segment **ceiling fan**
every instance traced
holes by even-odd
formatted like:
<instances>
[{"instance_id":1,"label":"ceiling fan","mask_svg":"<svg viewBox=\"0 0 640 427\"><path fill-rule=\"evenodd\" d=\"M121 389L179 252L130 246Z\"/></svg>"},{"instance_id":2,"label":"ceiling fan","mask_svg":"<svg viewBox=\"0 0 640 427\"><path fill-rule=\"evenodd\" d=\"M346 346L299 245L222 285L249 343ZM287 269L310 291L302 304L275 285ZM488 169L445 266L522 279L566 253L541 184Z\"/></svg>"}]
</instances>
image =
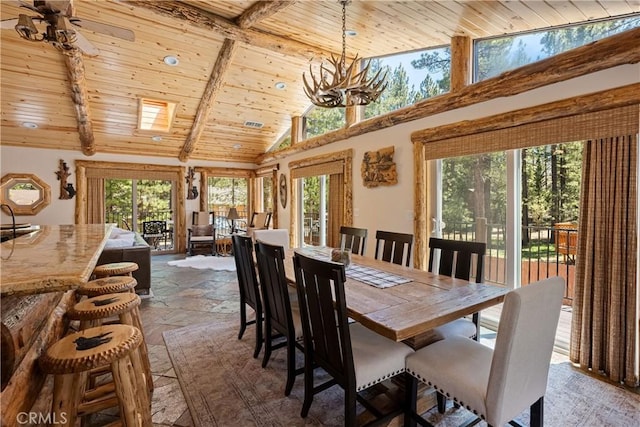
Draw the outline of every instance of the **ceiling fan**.
<instances>
[{"instance_id":1,"label":"ceiling fan","mask_svg":"<svg viewBox=\"0 0 640 427\"><path fill-rule=\"evenodd\" d=\"M44 41L63 51L72 49L76 47L86 54L92 56L99 55L99 50L74 27L77 27L119 38L129 41L135 41L134 32L128 29L79 18L74 16L75 10L72 0L34 0L32 4L19 0L18 3L20 7L27 8L40 16L31 16L24 14L19 14L18 18L9 19L0 21L0 29L7 29L14 28L23 39L36 42ZM34 22L46 23L46 28L44 32L40 33Z\"/></svg>"}]
</instances>

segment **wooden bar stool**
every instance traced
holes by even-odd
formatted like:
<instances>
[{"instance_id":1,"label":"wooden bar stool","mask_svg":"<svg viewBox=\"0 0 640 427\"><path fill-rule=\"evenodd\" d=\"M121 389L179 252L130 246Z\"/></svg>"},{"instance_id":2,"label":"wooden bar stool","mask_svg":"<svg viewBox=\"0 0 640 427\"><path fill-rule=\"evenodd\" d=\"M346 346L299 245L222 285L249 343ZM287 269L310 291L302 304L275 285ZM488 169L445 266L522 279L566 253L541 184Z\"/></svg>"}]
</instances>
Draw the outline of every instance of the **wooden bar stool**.
<instances>
[{"instance_id":1,"label":"wooden bar stool","mask_svg":"<svg viewBox=\"0 0 640 427\"><path fill-rule=\"evenodd\" d=\"M89 281L76 289L76 294L83 296L93 297L107 294L125 292L135 293L135 286L137 285L137 281L133 277L127 276L112 276L110 277L101 278Z\"/></svg>"},{"instance_id":2,"label":"wooden bar stool","mask_svg":"<svg viewBox=\"0 0 640 427\"><path fill-rule=\"evenodd\" d=\"M142 334L137 328L127 325L107 325L88 329L68 335L55 343L40 357L39 362L44 372L54 375L52 410L51 415L63 426L74 426L77 418L117 405L120 410L121 425L127 427L152 425L148 393L142 392L145 388L138 349L143 340ZM103 366L111 366L115 395L109 399L102 398L98 401L89 400L92 391L86 389L87 372Z\"/></svg>"},{"instance_id":3,"label":"wooden bar stool","mask_svg":"<svg viewBox=\"0 0 640 427\"><path fill-rule=\"evenodd\" d=\"M132 276L132 272L138 270L138 264L133 262L117 262L115 263L109 263L96 266L93 271L93 275L97 278L107 277L114 276Z\"/></svg>"},{"instance_id":4,"label":"wooden bar stool","mask_svg":"<svg viewBox=\"0 0 640 427\"><path fill-rule=\"evenodd\" d=\"M120 323L136 327L143 333L143 330L139 312L139 307L141 300L139 296L134 293L114 293L88 298L74 305L67 313L68 319L80 321L80 331L93 327L101 326L106 320L117 316ZM144 370L145 380L149 393L152 393L154 389L147 345L143 335L142 343L139 349L141 360Z\"/></svg>"}]
</instances>

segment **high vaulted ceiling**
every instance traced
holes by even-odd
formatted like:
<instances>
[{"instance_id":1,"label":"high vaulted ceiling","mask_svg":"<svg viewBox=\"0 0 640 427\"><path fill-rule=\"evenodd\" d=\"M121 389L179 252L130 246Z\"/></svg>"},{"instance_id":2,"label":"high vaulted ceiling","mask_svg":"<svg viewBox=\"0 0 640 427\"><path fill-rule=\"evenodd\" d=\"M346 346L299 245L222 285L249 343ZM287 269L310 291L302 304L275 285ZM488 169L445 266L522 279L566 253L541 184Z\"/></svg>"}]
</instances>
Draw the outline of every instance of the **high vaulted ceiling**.
<instances>
[{"instance_id":1,"label":"high vaulted ceiling","mask_svg":"<svg viewBox=\"0 0 640 427\"><path fill-rule=\"evenodd\" d=\"M302 74L310 65L341 49L341 5L336 1L181 1L92 1L74 0L75 16L131 29L136 34L133 42L93 32L85 28L79 31L101 52L98 56L76 55L66 56L49 44L22 40L14 30L1 30L1 144L82 151L88 155L95 153L139 154L193 160L253 162L288 132L292 117L302 115L311 105L303 91ZM638 0L616 1L389 1L353 0L347 8L347 27L357 31L357 36L347 38L348 55L378 56L448 44L454 35L482 38L640 12ZM139 97L177 102L177 111L173 127L168 134L137 131ZM3 0L0 5L3 20L34 12ZM163 57L174 54L180 61L176 67L164 65ZM246 121L264 123L262 128L246 127ZM36 130L23 127L23 122L37 123ZM284 90L274 88L277 81L287 84ZM162 141L152 141L154 135L162 136Z\"/></svg>"}]
</instances>

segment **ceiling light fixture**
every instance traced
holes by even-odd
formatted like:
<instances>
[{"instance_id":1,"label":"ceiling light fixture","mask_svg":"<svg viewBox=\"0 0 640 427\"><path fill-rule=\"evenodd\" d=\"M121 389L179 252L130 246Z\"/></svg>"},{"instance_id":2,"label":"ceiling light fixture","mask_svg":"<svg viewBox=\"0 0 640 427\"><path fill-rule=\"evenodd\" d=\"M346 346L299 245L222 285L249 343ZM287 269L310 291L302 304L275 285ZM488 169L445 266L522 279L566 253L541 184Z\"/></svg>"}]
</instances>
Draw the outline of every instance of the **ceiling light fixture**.
<instances>
[{"instance_id":1,"label":"ceiling light fixture","mask_svg":"<svg viewBox=\"0 0 640 427\"><path fill-rule=\"evenodd\" d=\"M327 60L334 70L327 68L321 63L318 78L314 75L310 64L310 76L313 82L311 87L303 72L303 79L305 92L313 104L322 107L330 108L362 105L366 105L377 100L386 87L386 73L381 76L381 68L372 79L366 79L372 62L367 60L360 71L358 71L358 54L347 68L346 63L346 6L351 0L338 0L342 5L342 54L338 59L333 55Z\"/></svg>"},{"instance_id":2,"label":"ceiling light fixture","mask_svg":"<svg viewBox=\"0 0 640 427\"><path fill-rule=\"evenodd\" d=\"M169 55L164 57L163 60L164 63L169 66L176 66L179 64L179 60L177 57Z\"/></svg>"},{"instance_id":3,"label":"ceiling light fixture","mask_svg":"<svg viewBox=\"0 0 640 427\"><path fill-rule=\"evenodd\" d=\"M22 125L22 127L31 129L35 129L39 127L38 126L36 123L32 122L23 122Z\"/></svg>"},{"instance_id":4,"label":"ceiling light fixture","mask_svg":"<svg viewBox=\"0 0 640 427\"><path fill-rule=\"evenodd\" d=\"M276 82L274 86L276 89L281 90L282 90L286 88L286 84L283 82Z\"/></svg>"},{"instance_id":5,"label":"ceiling light fixture","mask_svg":"<svg viewBox=\"0 0 640 427\"><path fill-rule=\"evenodd\" d=\"M162 137L157 135L156 136L152 136L151 138L154 142L158 142L162 141Z\"/></svg>"}]
</instances>

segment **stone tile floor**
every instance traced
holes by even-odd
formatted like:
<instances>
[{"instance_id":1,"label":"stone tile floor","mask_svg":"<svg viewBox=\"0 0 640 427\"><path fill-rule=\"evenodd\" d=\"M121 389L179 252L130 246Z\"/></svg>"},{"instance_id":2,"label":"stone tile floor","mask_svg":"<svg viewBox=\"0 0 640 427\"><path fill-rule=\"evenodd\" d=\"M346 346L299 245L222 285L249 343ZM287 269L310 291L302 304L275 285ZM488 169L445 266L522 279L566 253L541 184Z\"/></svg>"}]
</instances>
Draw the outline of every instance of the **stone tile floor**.
<instances>
[{"instance_id":1,"label":"stone tile floor","mask_svg":"<svg viewBox=\"0 0 640 427\"><path fill-rule=\"evenodd\" d=\"M155 427L165 426L190 427L193 423L166 349L162 335L164 331L213 320L213 313L239 312L239 300L236 273L227 271L202 270L169 266L167 261L184 258L184 255L157 255L152 257L152 297L143 299L141 306L141 313L145 336L149 350L152 371L155 387L152 403L152 420Z\"/></svg>"}]
</instances>

